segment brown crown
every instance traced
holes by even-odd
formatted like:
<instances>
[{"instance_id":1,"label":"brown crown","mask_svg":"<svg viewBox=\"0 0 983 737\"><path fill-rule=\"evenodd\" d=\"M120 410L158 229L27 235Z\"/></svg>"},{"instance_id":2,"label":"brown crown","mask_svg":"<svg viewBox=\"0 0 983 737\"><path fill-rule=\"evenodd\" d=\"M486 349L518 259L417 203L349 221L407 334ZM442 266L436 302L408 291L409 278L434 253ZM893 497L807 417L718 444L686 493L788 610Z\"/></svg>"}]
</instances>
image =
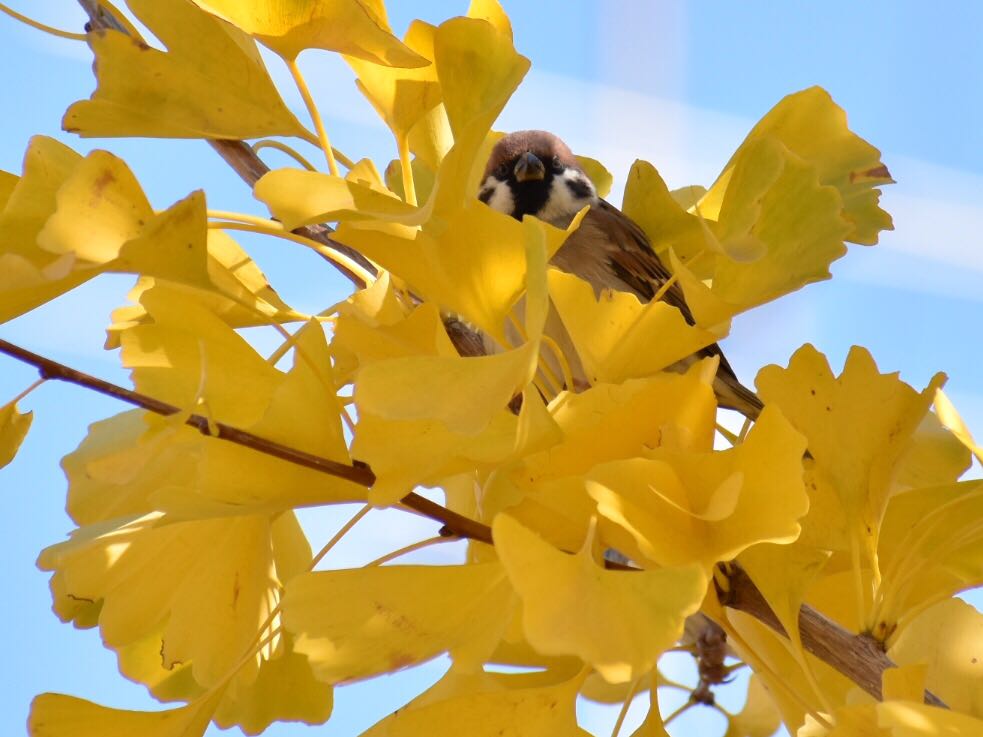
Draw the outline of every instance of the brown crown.
<instances>
[{"instance_id":1,"label":"brown crown","mask_svg":"<svg viewBox=\"0 0 983 737\"><path fill-rule=\"evenodd\" d=\"M579 165L571 150L563 141L553 134L546 131L534 130L525 130L511 133L500 139L492 150L483 178L487 177L502 164L513 161L526 152L531 152L548 165L555 155L566 166L579 169Z\"/></svg>"}]
</instances>

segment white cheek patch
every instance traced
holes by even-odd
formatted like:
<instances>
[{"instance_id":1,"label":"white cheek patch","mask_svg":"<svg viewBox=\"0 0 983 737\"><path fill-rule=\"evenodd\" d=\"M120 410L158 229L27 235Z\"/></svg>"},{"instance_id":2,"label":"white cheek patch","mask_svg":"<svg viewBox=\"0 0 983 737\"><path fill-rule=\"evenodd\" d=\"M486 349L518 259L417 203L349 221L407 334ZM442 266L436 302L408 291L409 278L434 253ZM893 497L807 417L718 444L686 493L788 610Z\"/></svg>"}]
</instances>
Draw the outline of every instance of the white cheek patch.
<instances>
[{"instance_id":1,"label":"white cheek patch","mask_svg":"<svg viewBox=\"0 0 983 737\"><path fill-rule=\"evenodd\" d=\"M480 198L493 209L502 213L511 214L514 210L515 205L513 195L510 188L507 183L501 181L492 176L488 176L481 188L480 193ZM490 193L487 197L485 196L489 191Z\"/></svg>"},{"instance_id":2,"label":"white cheek patch","mask_svg":"<svg viewBox=\"0 0 983 737\"><path fill-rule=\"evenodd\" d=\"M585 174L574 169L567 169L559 176L555 176L551 184L550 194L547 203L538 214L539 218L558 227L567 227L575 214L588 205L593 204L597 201L596 191L592 184Z\"/></svg>"}]
</instances>

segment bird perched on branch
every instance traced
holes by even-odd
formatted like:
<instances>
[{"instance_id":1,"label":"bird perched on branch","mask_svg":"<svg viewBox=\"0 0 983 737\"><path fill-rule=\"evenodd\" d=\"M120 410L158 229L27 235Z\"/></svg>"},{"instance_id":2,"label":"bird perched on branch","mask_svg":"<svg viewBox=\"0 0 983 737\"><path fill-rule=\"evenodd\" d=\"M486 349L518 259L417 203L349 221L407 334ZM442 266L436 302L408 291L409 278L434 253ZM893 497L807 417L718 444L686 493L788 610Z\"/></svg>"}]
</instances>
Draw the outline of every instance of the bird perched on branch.
<instances>
[{"instance_id":1,"label":"bird perched on branch","mask_svg":"<svg viewBox=\"0 0 983 737\"><path fill-rule=\"evenodd\" d=\"M479 198L494 209L519 219L528 214L562 228L566 228L577 213L589 204L590 209L576 231L570 235L551 261L552 265L588 281L597 290L605 288L632 293L644 302L650 302L672 276L654 251L642 229L623 213L598 196L594 186L567 145L554 134L544 131L529 130L515 132L502 138L492 150L479 191ZM763 407L755 393L742 385L716 343L670 368L683 369L698 357L717 356L720 362L714 386L720 405L740 412L755 420ZM678 309L689 324L695 323L680 286L673 281L660 298Z\"/></svg>"}]
</instances>

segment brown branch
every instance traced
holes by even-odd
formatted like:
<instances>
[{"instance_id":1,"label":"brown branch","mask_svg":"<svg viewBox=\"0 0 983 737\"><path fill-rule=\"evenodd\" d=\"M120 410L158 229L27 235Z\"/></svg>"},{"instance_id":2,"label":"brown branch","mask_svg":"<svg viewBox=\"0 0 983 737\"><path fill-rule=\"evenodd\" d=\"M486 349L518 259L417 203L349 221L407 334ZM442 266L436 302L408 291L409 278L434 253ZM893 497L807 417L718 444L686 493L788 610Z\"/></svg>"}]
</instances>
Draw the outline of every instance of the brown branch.
<instances>
[{"instance_id":1,"label":"brown branch","mask_svg":"<svg viewBox=\"0 0 983 737\"><path fill-rule=\"evenodd\" d=\"M370 488L375 481L375 475L368 466L357 462L349 465L302 451L223 423L211 421L202 415L192 414L184 422L206 436L215 437L237 444L279 459ZM41 378L68 382L164 416L179 414L181 409L157 399L111 383L34 353L0 338L0 352L37 368ZM491 544L491 530L485 525L450 510L416 493L410 493L401 500L401 504L443 525L451 534Z\"/></svg>"},{"instance_id":2,"label":"brown branch","mask_svg":"<svg viewBox=\"0 0 983 737\"><path fill-rule=\"evenodd\" d=\"M876 699L882 700L881 684L884 670L895 666L875 639L866 634L854 635L810 606L804 604L799 611L799 628L804 649L832 667L855 683ZM725 592L718 587L718 595L725 606L749 614L787 638L786 631L760 591L745 571L738 564L731 564L726 573L730 589ZM944 702L929 691L925 691L924 702L929 705L946 708Z\"/></svg>"}]
</instances>

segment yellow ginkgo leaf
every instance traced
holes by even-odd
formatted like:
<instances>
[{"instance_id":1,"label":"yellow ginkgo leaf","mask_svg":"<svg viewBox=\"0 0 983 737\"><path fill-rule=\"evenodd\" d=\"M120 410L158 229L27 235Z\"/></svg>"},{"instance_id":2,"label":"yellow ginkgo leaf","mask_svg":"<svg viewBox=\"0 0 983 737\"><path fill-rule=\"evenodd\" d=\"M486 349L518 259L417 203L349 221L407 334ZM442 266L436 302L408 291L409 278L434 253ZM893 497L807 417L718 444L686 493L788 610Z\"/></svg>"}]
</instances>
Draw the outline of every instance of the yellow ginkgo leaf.
<instances>
[{"instance_id":1,"label":"yellow ginkgo leaf","mask_svg":"<svg viewBox=\"0 0 983 737\"><path fill-rule=\"evenodd\" d=\"M167 286L200 303L233 328L266 325L270 322L284 322L304 319L305 316L295 311L280 298L257 265L241 247L223 230L208 229L206 240L206 265L209 283L206 289L195 288L193 281L184 276L181 282L169 282ZM107 330L106 348L119 348L119 335L124 330L150 321L143 304L134 304L115 309L112 314L113 323ZM156 279L142 275L128 296L130 300L138 302L142 294L156 285Z\"/></svg>"},{"instance_id":2,"label":"yellow ginkgo leaf","mask_svg":"<svg viewBox=\"0 0 983 737\"><path fill-rule=\"evenodd\" d=\"M849 231L849 225L841 216L842 200L836 189L822 184L814 167L788 151L775 138L762 137L747 145L737 159L724 196L715 230L724 253L717 255L711 291L740 311L793 291L810 282L829 278L829 264L846 253L843 241Z\"/></svg>"},{"instance_id":3,"label":"yellow ginkgo leaf","mask_svg":"<svg viewBox=\"0 0 983 737\"><path fill-rule=\"evenodd\" d=\"M593 560L593 535L589 534L584 546L575 556L556 549L506 514L500 514L493 524L495 547L522 602L524 633L534 648L547 655L575 654L590 664L608 681L614 683L633 681L652 670L661 654L679 638L686 617L698 610L706 589L706 577L698 566L690 566L638 572L608 571Z\"/></svg>"},{"instance_id":4,"label":"yellow ginkgo leaf","mask_svg":"<svg viewBox=\"0 0 983 737\"><path fill-rule=\"evenodd\" d=\"M941 423L953 433L972 453L979 463L983 464L983 448L978 445L969 429L948 397L940 388L936 394L934 402L935 410Z\"/></svg>"},{"instance_id":5,"label":"yellow ginkgo leaf","mask_svg":"<svg viewBox=\"0 0 983 737\"><path fill-rule=\"evenodd\" d=\"M943 600L962 590L983 583L983 531L979 530L978 520L983 511L983 484L977 481L912 491L893 497L885 515L884 538L878 552L885 574L878 590L880 623L885 627L885 634L891 634L896 624L910 622L912 611L921 611L934 602Z\"/></svg>"},{"instance_id":6,"label":"yellow ginkgo leaf","mask_svg":"<svg viewBox=\"0 0 983 737\"><path fill-rule=\"evenodd\" d=\"M318 679L332 684L358 679L420 663L448 650L477 668L492 651L511 615L514 596L500 563L456 566L381 566L359 569L314 572L294 578L288 585L283 605L285 627L295 636L295 649L308 657Z\"/></svg>"},{"instance_id":7,"label":"yellow ginkgo leaf","mask_svg":"<svg viewBox=\"0 0 983 737\"><path fill-rule=\"evenodd\" d=\"M623 211L643 228L653 248L662 257L670 249L686 263L706 246L705 236L698 217L688 212L675 201L661 176L651 163L636 159L628 175L623 201ZM701 278L708 277L712 272L700 273ZM712 263L708 260L701 264Z\"/></svg>"},{"instance_id":8,"label":"yellow ginkgo leaf","mask_svg":"<svg viewBox=\"0 0 983 737\"><path fill-rule=\"evenodd\" d=\"M436 72L436 67L432 64L435 27L417 19L410 24L403 41L409 48L431 63L413 68L401 68L384 66L349 55L346 60L358 76L356 84L397 137L408 137L410 131L428 113L441 103L442 95Z\"/></svg>"},{"instance_id":9,"label":"yellow ginkgo leaf","mask_svg":"<svg viewBox=\"0 0 983 737\"><path fill-rule=\"evenodd\" d=\"M880 158L880 151L848 129L846 114L821 87L811 87L784 98L757 123L723 171L728 172L747 148L762 138L773 137L794 154L814 166L821 184L833 186L839 190L843 204L843 216L851 226L844 239L861 244L876 244L879 231L893 228L890 216L878 207L880 192L877 187L894 182ZM719 181L710 192L718 188Z\"/></svg>"},{"instance_id":10,"label":"yellow ginkgo leaf","mask_svg":"<svg viewBox=\"0 0 983 737\"><path fill-rule=\"evenodd\" d=\"M383 193L372 187L345 178L303 169L280 168L266 174L255 184L254 195L268 206L273 215L289 229L321 222L378 219L402 222L422 222L418 209L403 202L391 194Z\"/></svg>"},{"instance_id":11,"label":"yellow ginkgo leaf","mask_svg":"<svg viewBox=\"0 0 983 737\"><path fill-rule=\"evenodd\" d=\"M130 737L134 735L149 737L199 737L204 734L221 695L221 689L208 694L183 707L166 711L150 712L131 711L106 707L78 698L60 694L48 693L36 697L32 703L28 723L30 737Z\"/></svg>"},{"instance_id":12,"label":"yellow ginkgo leaf","mask_svg":"<svg viewBox=\"0 0 983 737\"><path fill-rule=\"evenodd\" d=\"M636 457L642 449L663 446L692 450L709 450L712 446L715 422L716 404L711 383L716 367L714 361L704 361L693 365L685 374L660 374L643 379L628 380L620 384L599 384L581 393L562 392L551 405L551 414L563 433L563 441L557 446L530 458L524 470L531 481L536 483L562 477L583 474L601 462Z\"/></svg>"},{"instance_id":13,"label":"yellow ginkgo leaf","mask_svg":"<svg viewBox=\"0 0 983 737\"><path fill-rule=\"evenodd\" d=\"M649 692L649 708L645 718L641 725L633 732L631 737L670 737L666 729L660 710L658 702L658 688L651 688Z\"/></svg>"},{"instance_id":14,"label":"yellow ginkgo leaf","mask_svg":"<svg viewBox=\"0 0 983 737\"><path fill-rule=\"evenodd\" d=\"M472 198L472 202L441 221L412 232L397 226L369 230L343 224L336 233L337 240L355 248L408 283L415 294L447 311L458 314L505 344L505 319L527 285L527 243L543 238L547 260L557 251L567 236L579 223L579 218L565 231L532 219L522 223L492 209Z\"/></svg>"},{"instance_id":15,"label":"yellow ginkgo leaf","mask_svg":"<svg viewBox=\"0 0 983 737\"><path fill-rule=\"evenodd\" d=\"M936 737L941 734L950 737L975 737L983 733L983 720L944 708L936 707L912 701L892 701L876 704L877 724L881 729L890 729L890 737Z\"/></svg>"},{"instance_id":16,"label":"yellow ginkgo leaf","mask_svg":"<svg viewBox=\"0 0 983 737\"><path fill-rule=\"evenodd\" d=\"M98 273L90 270L76 270L73 256L66 257L43 250L37 246L37 237L57 206L56 196L60 188L80 165L83 158L56 140L43 136L35 136L31 141L24 158L23 174L10 193L6 205L0 212L0 322L4 322L38 306L77 286Z\"/></svg>"},{"instance_id":17,"label":"yellow ginkgo leaf","mask_svg":"<svg viewBox=\"0 0 983 737\"><path fill-rule=\"evenodd\" d=\"M512 36L512 27L509 19L499 0L471 0L470 4L466 13L467 17L479 19L486 21L495 27L497 31L510 37Z\"/></svg>"},{"instance_id":18,"label":"yellow ginkgo leaf","mask_svg":"<svg viewBox=\"0 0 983 737\"><path fill-rule=\"evenodd\" d=\"M252 40L237 29L199 10L190 0L178 0L164 4L151 0L126 0L132 12L168 47L166 52L152 48L141 40L110 29L91 33L88 38L96 57L97 89L91 99L74 103L65 114L62 127L83 136L104 137L134 136L176 138L254 138L273 135L309 136L281 99Z\"/></svg>"},{"instance_id":19,"label":"yellow ginkgo leaf","mask_svg":"<svg viewBox=\"0 0 983 737\"><path fill-rule=\"evenodd\" d=\"M28 432L33 419L33 412L22 413L17 410L16 403L12 402L0 407L0 469L9 464L14 458Z\"/></svg>"},{"instance_id":20,"label":"yellow ginkgo leaf","mask_svg":"<svg viewBox=\"0 0 983 737\"><path fill-rule=\"evenodd\" d=\"M728 728L723 737L772 737L781 724L781 717L765 685L760 677L752 675L748 682L746 701L742 710L728 719Z\"/></svg>"},{"instance_id":21,"label":"yellow ginkgo leaf","mask_svg":"<svg viewBox=\"0 0 983 737\"><path fill-rule=\"evenodd\" d=\"M951 709L983 719L983 694L978 686L983 675L983 616L972 605L954 598L942 601L920 614L904 629L888 651L889 656L894 662L906 665L921 664L927 666L923 686L941 699ZM917 700L909 694L908 700Z\"/></svg>"},{"instance_id":22,"label":"yellow ginkgo leaf","mask_svg":"<svg viewBox=\"0 0 983 737\"><path fill-rule=\"evenodd\" d=\"M679 310L662 301L655 301L643 304L633 294L606 289L596 298L592 285L577 277L551 268L549 274L550 296L576 349L592 383L602 382L617 383L626 379L652 375L716 341L719 336L688 324Z\"/></svg>"},{"instance_id":23,"label":"yellow ginkgo leaf","mask_svg":"<svg viewBox=\"0 0 983 737\"><path fill-rule=\"evenodd\" d=\"M121 159L105 151L96 150L88 155L59 189L56 196L57 208L38 235L38 243L43 249L59 255L72 253L83 260L95 263L105 263L115 259L124 243L141 235L144 227L153 216L153 211L134 175Z\"/></svg>"},{"instance_id":24,"label":"yellow ginkgo leaf","mask_svg":"<svg viewBox=\"0 0 983 737\"><path fill-rule=\"evenodd\" d=\"M957 431L946 426L943 421L948 416L937 410L925 415L921 423L911 437L898 463L894 483L898 488L914 488L938 486L956 482L972 463L973 454ZM938 389L935 404L937 408L942 391Z\"/></svg>"},{"instance_id":25,"label":"yellow ginkgo leaf","mask_svg":"<svg viewBox=\"0 0 983 737\"><path fill-rule=\"evenodd\" d=\"M629 532L647 559L661 566L699 564L708 572L717 561L734 559L745 548L761 542L791 543L799 534L799 519L808 511L808 499L802 481L801 460L806 442L779 411L767 406L742 445L725 451L694 453L659 448L647 452L648 458L637 458L598 465L587 474L587 490L598 504L598 513Z\"/></svg>"},{"instance_id":26,"label":"yellow ginkgo leaf","mask_svg":"<svg viewBox=\"0 0 983 737\"><path fill-rule=\"evenodd\" d=\"M588 176L594 186L599 197L607 197L613 184L613 176L602 163L595 159L577 154L576 158L578 163Z\"/></svg>"},{"instance_id":27,"label":"yellow ginkgo leaf","mask_svg":"<svg viewBox=\"0 0 983 737\"><path fill-rule=\"evenodd\" d=\"M575 703L580 679L576 678L545 686L524 686L526 675L480 674L460 674L453 668L433 687L365 732L362 737L456 737L464 733L470 737L521 737L525 735L540 737L590 737L577 724Z\"/></svg>"},{"instance_id":28,"label":"yellow ginkgo leaf","mask_svg":"<svg viewBox=\"0 0 983 737\"><path fill-rule=\"evenodd\" d=\"M778 406L795 427L807 438L809 451L815 460L815 471L833 491L845 515L852 539L871 555L876 553L878 533L891 487L893 470L910 438L921 423L945 377L937 374L920 394L900 380L896 374L880 374L870 354L862 348L852 347L840 377L834 377L824 356L808 343L793 355L786 370L776 366L764 367L757 377L757 387L764 404Z\"/></svg>"},{"instance_id":29,"label":"yellow ginkgo leaf","mask_svg":"<svg viewBox=\"0 0 983 737\"><path fill-rule=\"evenodd\" d=\"M154 322L136 326L121 335L123 364L131 370L137 390L184 409L193 409L199 399L207 403L208 411L214 419L239 427L247 427L258 421L269 405L270 399L282 375L265 361L245 340L204 307L182 297L181 293L158 286L141 294L141 302Z\"/></svg>"},{"instance_id":30,"label":"yellow ginkgo leaf","mask_svg":"<svg viewBox=\"0 0 983 737\"><path fill-rule=\"evenodd\" d=\"M158 650L165 667L190 660L195 681L208 688L223 682L230 670L248 656L261 623L267 619L277 601L280 587L271 542L271 519L260 515L164 524L160 512L141 517L120 519L81 528L67 541L43 550L37 564L44 570L54 571L64 596L91 601L104 600L98 620L103 640L109 647L125 646L141 640L165 624ZM246 659L236 679L246 685L254 681L262 658L260 653Z\"/></svg>"},{"instance_id":31,"label":"yellow ginkgo leaf","mask_svg":"<svg viewBox=\"0 0 983 737\"><path fill-rule=\"evenodd\" d=\"M899 700L924 701L927 666L922 663L905 665L887 668L882 675L882 693L884 701Z\"/></svg>"},{"instance_id":32,"label":"yellow ginkgo leaf","mask_svg":"<svg viewBox=\"0 0 983 737\"><path fill-rule=\"evenodd\" d=\"M399 67L420 67L428 63L391 34L382 0L288 0L277 2L266 0L194 0L196 5L252 35L285 59L293 61L303 50L313 48L339 52L378 64Z\"/></svg>"},{"instance_id":33,"label":"yellow ginkgo leaf","mask_svg":"<svg viewBox=\"0 0 983 737\"><path fill-rule=\"evenodd\" d=\"M19 177L12 173L0 170L0 212L2 212L14 189L19 181Z\"/></svg>"},{"instance_id":34,"label":"yellow ginkgo leaf","mask_svg":"<svg viewBox=\"0 0 983 737\"><path fill-rule=\"evenodd\" d=\"M434 42L435 63L451 127L457 144L467 140L472 144L479 144L528 70L531 63L515 51L510 33L485 20L459 17L446 21L439 26Z\"/></svg>"},{"instance_id":35,"label":"yellow ginkgo leaf","mask_svg":"<svg viewBox=\"0 0 983 737\"><path fill-rule=\"evenodd\" d=\"M238 725L246 735L259 735L275 721L303 722L309 725L323 724L331 715L333 704L333 690L331 686L316 679L308 658L296 651L289 636L280 640L285 643L282 650L263 662L254 683L238 687L234 695L229 691L216 708L214 722L223 729Z\"/></svg>"},{"instance_id":36,"label":"yellow ginkgo leaf","mask_svg":"<svg viewBox=\"0 0 983 737\"><path fill-rule=\"evenodd\" d=\"M758 588L784 628L794 646L796 656L804 659L799 628L799 613L807 591L823 569L830 557L830 551L795 542L784 545L766 543L753 546L742 552L738 560Z\"/></svg>"}]
</instances>

